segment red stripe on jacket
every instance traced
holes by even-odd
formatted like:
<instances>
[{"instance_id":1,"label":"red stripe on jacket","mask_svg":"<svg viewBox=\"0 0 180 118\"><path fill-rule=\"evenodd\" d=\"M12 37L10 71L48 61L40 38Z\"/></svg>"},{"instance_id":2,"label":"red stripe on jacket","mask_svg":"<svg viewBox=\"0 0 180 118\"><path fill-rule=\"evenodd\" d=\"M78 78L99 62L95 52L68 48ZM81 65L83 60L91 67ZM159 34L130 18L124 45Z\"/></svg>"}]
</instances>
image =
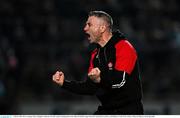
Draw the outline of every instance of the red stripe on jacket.
<instances>
[{"instance_id":1,"label":"red stripe on jacket","mask_svg":"<svg viewBox=\"0 0 180 118\"><path fill-rule=\"evenodd\" d=\"M97 49L95 49L91 54L90 65L88 70L88 74L94 67L93 61L95 56L97 52Z\"/></svg>"}]
</instances>

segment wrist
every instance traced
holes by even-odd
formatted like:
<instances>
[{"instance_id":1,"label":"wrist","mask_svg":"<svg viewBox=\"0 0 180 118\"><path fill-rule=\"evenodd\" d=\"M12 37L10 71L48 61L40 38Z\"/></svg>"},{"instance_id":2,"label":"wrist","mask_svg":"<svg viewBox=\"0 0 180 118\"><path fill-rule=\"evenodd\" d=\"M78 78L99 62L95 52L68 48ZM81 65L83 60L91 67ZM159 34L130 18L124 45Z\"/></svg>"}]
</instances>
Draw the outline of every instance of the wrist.
<instances>
[{"instance_id":1,"label":"wrist","mask_svg":"<svg viewBox=\"0 0 180 118\"><path fill-rule=\"evenodd\" d=\"M92 80L96 83L100 83L101 79L100 77L99 77Z\"/></svg>"}]
</instances>

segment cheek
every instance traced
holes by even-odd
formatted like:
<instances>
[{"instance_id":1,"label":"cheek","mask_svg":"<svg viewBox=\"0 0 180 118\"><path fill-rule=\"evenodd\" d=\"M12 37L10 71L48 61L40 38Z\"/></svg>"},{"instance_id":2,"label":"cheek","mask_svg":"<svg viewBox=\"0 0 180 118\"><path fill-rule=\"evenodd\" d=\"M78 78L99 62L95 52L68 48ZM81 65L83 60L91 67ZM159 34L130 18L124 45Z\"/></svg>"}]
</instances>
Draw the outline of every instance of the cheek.
<instances>
[{"instance_id":1,"label":"cheek","mask_svg":"<svg viewBox=\"0 0 180 118\"><path fill-rule=\"evenodd\" d=\"M94 36L99 37L101 35L99 30L97 30L94 32Z\"/></svg>"},{"instance_id":2,"label":"cheek","mask_svg":"<svg viewBox=\"0 0 180 118\"><path fill-rule=\"evenodd\" d=\"M99 29L98 28L94 28L92 31L92 32L94 35L98 35L99 33Z\"/></svg>"},{"instance_id":3,"label":"cheek","mask_svg":"<svg viewBox=\"0 0 180 118\"><path fill-rule=\"evenodd\" d=\"M94 38L96 38L98 34L96 31L93 31L91 36Z\"/></svg>"}]
</instances>

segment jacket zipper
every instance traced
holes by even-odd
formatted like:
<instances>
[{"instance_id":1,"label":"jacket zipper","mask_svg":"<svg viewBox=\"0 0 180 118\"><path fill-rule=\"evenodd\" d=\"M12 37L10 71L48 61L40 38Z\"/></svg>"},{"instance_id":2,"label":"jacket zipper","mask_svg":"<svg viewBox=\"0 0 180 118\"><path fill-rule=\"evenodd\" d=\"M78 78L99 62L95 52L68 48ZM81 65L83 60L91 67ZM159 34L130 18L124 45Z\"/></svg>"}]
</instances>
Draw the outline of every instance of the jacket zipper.
<instances>
[{"instance_id":1,"label":"jacket zipper","mask_svg":"<svg viewBox=\"0 0 180 118\"><path fill-rule=\"evenodd\" d=\"M108 62L106 52L106 46L103 51L105 60L105 64L106 63ZM98 54L97 54L96 58L98 58L99 65L101 63L100 56L100 49L101 51L100 47L98 50Z\"/></svg>"},{"instance_id":2,"label":"jacket zipper","mask_svg":"<svg viewBox=\"0 0 180 118\"><path fill-rule=\"evenodd\" d=\"M106 46L104 49L104 55L106 64L108 62L107 59L106 50Z\"/></svg>"}]
</instances>

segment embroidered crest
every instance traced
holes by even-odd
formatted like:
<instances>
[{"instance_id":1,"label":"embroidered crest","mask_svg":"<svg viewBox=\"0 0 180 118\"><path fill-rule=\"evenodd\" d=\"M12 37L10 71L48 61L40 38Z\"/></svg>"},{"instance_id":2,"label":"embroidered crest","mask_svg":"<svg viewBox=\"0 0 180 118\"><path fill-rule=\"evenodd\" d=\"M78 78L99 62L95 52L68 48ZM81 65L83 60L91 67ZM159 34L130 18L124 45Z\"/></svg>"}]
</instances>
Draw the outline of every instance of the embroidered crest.
<instances>
[{"instance_id":1,"label":"embroidered crest","mask_svg":"<svg viewBox=\"0 0 180 118\"><path fill-rule=\"evenodd\" d=\"M111 62L108 63L109 70L113 70L113 63Z\"/></svg>"}]
</instances>

